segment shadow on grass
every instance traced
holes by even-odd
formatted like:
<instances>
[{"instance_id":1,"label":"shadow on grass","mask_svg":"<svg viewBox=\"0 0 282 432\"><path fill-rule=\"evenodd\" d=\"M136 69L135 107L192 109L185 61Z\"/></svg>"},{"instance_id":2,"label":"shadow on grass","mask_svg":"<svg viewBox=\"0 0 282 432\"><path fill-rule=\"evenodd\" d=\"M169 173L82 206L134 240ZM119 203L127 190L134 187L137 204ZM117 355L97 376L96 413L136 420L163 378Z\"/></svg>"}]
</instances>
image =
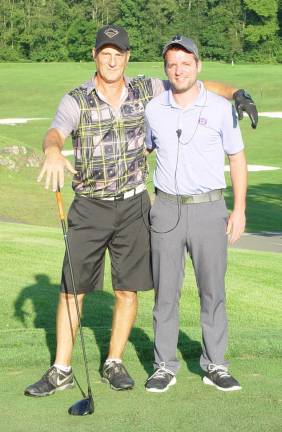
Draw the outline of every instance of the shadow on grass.
<instances>
[{"instance_id":1,"label":"shadow on grass","mask_svg":"<svg viewBox=\"0 0 282 432\"><path fill-rule=\"evenodd\" d=\"M204 373L200 366L199 362L199 358L202 352L201 344L197 341L191 339L187 334L180 330L179 335L178 346L178 350L180 351L189 371L194 374L201 376L204 376Z\"/></svg>"},{"instance_id":2,"label":"shadow on grass","mask_svg":"<svg viewBox=\"0 0 282 432\"><path fill-rule=\"evenodd\" d=\"M47 345L50 355L50 363L54 361L56 337L55 330L56 308L58 297L58 286L50 283L50 280L48 276L44 274L37 274L35 277L35 283L31 285L24 287L18 296L14 303L14 314L15 318L22 322L24 326L29 327L31 323L34 328L40 328L45 330L46 345ZM29 309L28 313L26 303L32 302L33 314Z\"/></svg>"},{"instance_id":3,"label":"shadow on grass","mask_svg":"<svg viewBox=\"0 0 282 432\"><path fill-rule=\"evenodd\" d=\"M31 285L24 287L14 303L14 316L26 326L32 324L34 328L39 328L44 329L46 341L50 356L49 361L51 365L54 362L56 350L56 332L55 328L56 318L56 312L58 300L59 286L51 283L49 277L44 274L37 274L35 277L35 283ZM100 358L99 371L101 372L102 366L108 354L109 342L111 334L112 314L114 303L114 295L101 290L89 294L85 297L82 318L82 326L92 329L100 354ZM149 337L142 328L134 327L132 330L129 341L133 344L140 362L148 374L151 370L150 366L152 365L153 352L153 345ZM31 302L34 313L26 312L26 303Z\"/></svg>"},{"instance_id":4,"label":"shadow on grass","mask_svg":"<svg viewBox=\"0 0 282 432\"><path fill-rule=\"evenodd\" d=\"M247 196L247 231L252 232L267 231L282 232L282 189L280 184L261 183L263 184L249 186ZM225 197L228 209L232 209L233 205L233 195L231 187L228 187L225 192Z\"/></svg>"}]
</instances>

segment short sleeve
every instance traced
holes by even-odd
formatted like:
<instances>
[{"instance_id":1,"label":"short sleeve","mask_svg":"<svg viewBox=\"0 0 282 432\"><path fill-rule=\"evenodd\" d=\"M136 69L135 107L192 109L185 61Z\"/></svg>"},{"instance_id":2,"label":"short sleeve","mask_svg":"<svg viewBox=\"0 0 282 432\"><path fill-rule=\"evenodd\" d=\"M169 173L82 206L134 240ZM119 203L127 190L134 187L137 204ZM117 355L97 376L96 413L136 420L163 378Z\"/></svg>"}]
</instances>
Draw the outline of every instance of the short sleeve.
<instances>
[{"instance_id":1,"label":"short sleeve","mask_svg":"<svg viewBox=\"0 0 282 432\"><path fill-rule=\"evenodd\" d=\"M222 133L222 137L223 147L226 154L230 155L238 153L244 149L244 145L236 113L235 109L230 102L226 101L226 108L223 115Z\"/></svg>"},{"instance_id":2,"label":"short sleeve","mask_svg":"<svg viewBox=\"0 0 282 432\"><path fill-rule=\"evenodd\" d=\"M80 119L80 110L78 104L74 98L68 94L65 94L61 100L51 126L53 128L59 129L66 139L71 133L76 131L78 127Z\"/></svg>"},{"instance_id":3,"label":"short sleeve","mask_svg":"<svg viewBox=\"0 0 282 432\"><path fill-rule=\"evenodd\" d=\"M170 88L170 84L168 80L162 80L158 78L151 78L152 85L153 91L153 97L155 97L159 95Z\"/></svg>"},{"instance_id":4,"label":"short sleeve","mask_svg":"<svg viewBox=\"0 0 282 432\"><path fill-rule=\"evenodd\" d=\"M155 148L154 138L153 137L151 128L149 123L148 118L145 111L145 122L146 140L146 148L152 150Z\"/></svg>"}]
</instances>

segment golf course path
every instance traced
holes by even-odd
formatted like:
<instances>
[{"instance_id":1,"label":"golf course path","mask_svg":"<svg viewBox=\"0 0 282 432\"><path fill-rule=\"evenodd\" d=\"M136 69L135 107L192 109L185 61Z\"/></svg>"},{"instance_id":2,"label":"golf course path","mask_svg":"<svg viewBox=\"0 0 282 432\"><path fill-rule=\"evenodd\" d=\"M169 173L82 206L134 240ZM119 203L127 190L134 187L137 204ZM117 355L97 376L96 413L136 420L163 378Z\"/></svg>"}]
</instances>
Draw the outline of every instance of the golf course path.
<instances>
[{"instance_id":1,"label":"golf course path","mask_svg":"<svg viewBox=\"0 0 282 432\"><path fill-rule=\"evenodd\" d=\"M244 233L240 239L235 245L231 246L231 248L264 251L274 252L278 253L282 253L282 232L262 232L260 233ZM8 217L0 215L0 223L23 223Z\"/></svg>"},{"instance_id":2,"label":"golf course path","mask_svg":"<svg viewBox=\"0 0 282 432\"><path fill-rule=\"evenodd\" d=\"M282 232L263 232L259 233L244 233L240 239L232 248L254 250L275 252L282 253Z\"/></svg>"}]
</instances>

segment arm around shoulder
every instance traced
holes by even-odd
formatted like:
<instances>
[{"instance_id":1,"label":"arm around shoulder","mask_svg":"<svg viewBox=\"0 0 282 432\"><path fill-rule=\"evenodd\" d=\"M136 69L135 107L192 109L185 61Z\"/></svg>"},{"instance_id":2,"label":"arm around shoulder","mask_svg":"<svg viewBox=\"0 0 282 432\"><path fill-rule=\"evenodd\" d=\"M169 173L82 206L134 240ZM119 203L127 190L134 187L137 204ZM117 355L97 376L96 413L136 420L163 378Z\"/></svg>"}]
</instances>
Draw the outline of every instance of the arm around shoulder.
<instances>
[{"instance_id":1,"label":"arm around shoulder","mask_svg":"<svg viewBox=\"0 0 282 432\"><path fill-rule=\"evenodd\" d=\"M251 125L254 130L257 126L258 120L258 114L256 106L252 98L245 90L241 89L215 81L209 81L205 80L203 82L206 89L218 95L230 100L234 100L236 110L240 121L243 117L243 112L247 113L251 121Z\"/></svg>"},{"instance_id":2,"label":"arm around shoulder","mask_svg":"<svg viewBox=\"0 0 282 432\"><path fill-rule=\"evenodd\" d=\"M238 89L229 85L216 81L204 80L203 82L206 89L220 96L224 97L229 100L233 100L233 95Z\"/></svg>"}]
</instances>

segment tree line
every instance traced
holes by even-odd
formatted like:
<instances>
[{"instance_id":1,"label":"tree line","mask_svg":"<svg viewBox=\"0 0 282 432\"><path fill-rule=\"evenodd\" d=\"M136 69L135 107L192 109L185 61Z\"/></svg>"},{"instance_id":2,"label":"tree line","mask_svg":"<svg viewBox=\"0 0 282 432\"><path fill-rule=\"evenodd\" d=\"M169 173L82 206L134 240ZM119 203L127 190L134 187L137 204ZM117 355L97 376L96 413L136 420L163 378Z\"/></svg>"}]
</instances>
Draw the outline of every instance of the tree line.
<instances>
[{"instance_id":1,"label":"tree line","mask_svg":"<svg viewBox=\"0 0 282 432\"><path fill-rule=\"evenodd\" d=\"M125 27L129 33L132 54L131 59L135 61L152 61L161 59L161 53L164 43L176 34L182 34L193 38L199 45L203 59L231 62L282 62L282 0L163 0L159 1L147 0L0 0L0 26L1 30L0 51L0 61L90 61L96 30L103 25L115 23Z\"/></svg>"}]
</instances>

